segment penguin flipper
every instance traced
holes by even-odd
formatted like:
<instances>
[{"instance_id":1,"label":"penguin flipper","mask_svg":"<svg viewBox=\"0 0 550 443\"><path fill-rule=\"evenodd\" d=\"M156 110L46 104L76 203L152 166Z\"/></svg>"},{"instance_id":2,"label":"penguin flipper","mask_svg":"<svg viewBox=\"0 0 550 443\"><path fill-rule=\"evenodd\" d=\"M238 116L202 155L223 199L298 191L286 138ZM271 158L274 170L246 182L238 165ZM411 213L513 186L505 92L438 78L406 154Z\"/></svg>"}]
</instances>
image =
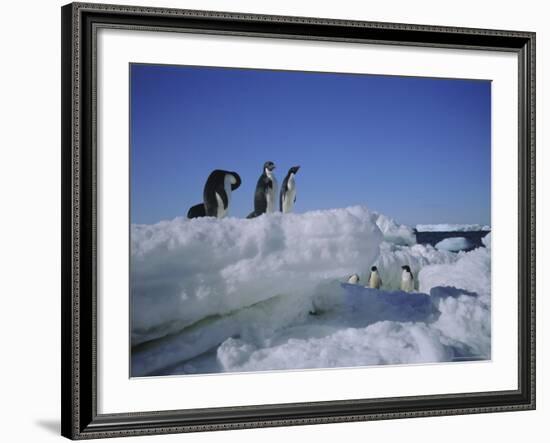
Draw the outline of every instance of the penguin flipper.
<instances>
[{"instance_id":1,"label":"penguin flipper","mask_svg":"<svg viewBox=\"0 0 550 443\"><path fill-rule=\"evenodd\" d=\"M192 206L188 211L187 216L190 219L194 218L205 217L206 215L206 211L203 203Z\"/></svg>"},{"instance_id":2,"label":"penguin flipper","mask_svg":"<svg viewBox=\"0 0 550 443\"><path fill-rule=\"evenodd\" d=\"M267 202L265 194L265 188L263 187L258 187L256 190L255 194L254 203L254 211L253 211L256 215L257 216L266 212L267 210Z\"/></svg>"},{"instance_id":3,"label":"penguin flipper","mask_svg":"<svg viewBox=\"0 0 550 443\"><path fill-rule=\"evenodd\" d=\"M245 218L250 219L255 218L259 215L254 211L253 211Z\"/></svg>"}]
</instances>

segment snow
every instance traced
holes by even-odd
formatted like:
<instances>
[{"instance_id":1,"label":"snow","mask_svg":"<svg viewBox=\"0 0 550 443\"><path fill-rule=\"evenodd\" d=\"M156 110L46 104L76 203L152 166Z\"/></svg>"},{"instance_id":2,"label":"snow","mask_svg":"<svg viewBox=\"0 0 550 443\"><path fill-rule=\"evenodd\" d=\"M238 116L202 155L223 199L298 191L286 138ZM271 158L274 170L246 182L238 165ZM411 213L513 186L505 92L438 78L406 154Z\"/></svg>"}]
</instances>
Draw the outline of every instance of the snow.
<instances>
[{"instance_id":1,"label":"snow","mask_svg":"<svg viewBox=\"0 0 550 443\"><path fill-rule=\"evenodd\" d=\"M434 326L449 338L468 348L471 353L483 355L490 359L491 331L491 250L486 248L479 248L466 253L462 253L459 259L452 264L428 266L421 270L419 277L421 291L431 291L432 296L442 291L446 292L455 291L455 297L443 299L439 305L441 315Z\"/></svg>"},{"instance_id":2,"label":"snow","mask_svg":"<svg viewBox=\"0 0 550 443\"><path fill-rule=\"evenodd\" d=\"M256 340L248 338L228 338L217 349L216 358L221 371L236 372L277 370L286 369L346 367L391 364L424 363L458 360L465 358L490 359L490 306L479 299L477 295L464 293L451 287L437 287L428 294L397 291L379 291L354 285L343 284L343 305L321 323L316 316L307 323L280 331L266 339Z\"/></svg>"},{"instance_id":3,"label":"snow","mask_svg":"<svg viewBox=\"0 0 550 443\"><path fill-rule=\"evenodd\" d=\"M375 213L376 221L377 225L384 235L384 240L391 243L401 245L414 245L416 242L416 237L414 231L411 227L401 224L400 224L391 218L383 214Z\"/></svg>"},{"instance_id":4,"label":"snow","mask_svg":"<svg viewBox=\"0 0 550 443\"><path fill-rule=\"evenodd\" d=\"M187 361L199 356L220 344L229 337L236 336L246 337L250 340L261 340L292 324L299 323L308 316L311 309L311 301L304 297L278 296L223 316L212 316L201 321L176 333L158 340L153 346L146 345L134 348L132 358L132 376L143 376L158 371L182 361Z\"/></svg>"},{"instance_id":5,"label":"snow","mask_svg":"<svg viewBox=\"0 0 550 443\"><path fill-rule=\"evenodd\" d=\"M424 267L420 272L418 276L420 292L428 292L433 288L440 286L447 286L461 289L489 297L491 285L491 260L490 251L486 248L478 248L469 252L458 254L458 258L455 262L447 264L435 264Z\"/></svg>"},{"instance_id":6,"label":"snow","mask_svg":"<svg viewBox=\"0 0 550 443\"><path fill-rule=\"evenodd\" d=\"M435 329L439 330L445 339L442 343L453 345L461 350L462 355L475 355L488 360L491 356L491 320L490 301L482 297L473 297L470 295L461 295L456 298L447 298L439 302L440 318L431 326Z\"/></svg>"},{"instance_id":7,"label":"snow","mask_svg":"<svg viewBox=\"0 0 550 443\"><path fill-rule=\"evenodd\" d=\"M409 265L414 276L416 277L420 269L430 264L450 263L457 259L456 254L446 251L440 251L429 245L425 245L417 244L409 247L383 242L380 247L380 254L375 264L378 268L379 273L383 283L383 289L395 290L400 288L402 271L401 266L405 265ZM366 281L367 275L364 280L361 278L362 281Z\"/></svg>"},{"instance_id":8,"label":"snow","mask_svg":"<svg viewBox=\"0 0 550 443\"><path fill-rule=\"evenodd\" d=\"M189 220L180 218L151 225L132 225L131 241L132 344L136 345L142 342L174 333L212 315L224 315L281 294L292 294L296 297L307 298L312 296L313 290L320 282L352 274L360 263L369 266L377 259L382 236L369 211L362 207L307 212L303 214L268 214L252 219L227 218L222 220L208 217Z\"/></svg>"},{"instance_id":9,"label":"snow","mask_svg":"<svg viewBox=\"0 0 550 443\"><path fill-rule=\"evenodd\" d=\"M357 206L348 208L308 212L303 214L268 214L252 219L225 218L176 219L151 225L133 225L131 234L132 346L131 376L340 367L458 361L491 358L491 234L483 238L484 247L458 253L414 243L413 229L399 224L388 217ZM408 293L398 290L403 264L409 264L417 282L416 292ZM365 288L371 265L376 265L383 282L381 290ZM345 283L354 272L361 276L358 284Z\"/></svg>"},{"instance_id":10,"label":"snow","mask_svg":"<svg viewBox=\"0 0 550 443\"><path fill-rule=\"evenodd\" d=\"M440 341L437 333L425 325L391 322L379 322L365 328L348 328L337 330L322 337L304 338L291 338L279 344L269 347L258 347L238 339L229 339L220 346L217 352L217 357L224 371L253 371L278 370L290 367L297 369L308 368L348 367L387 364L431 362L448 360L450 355Z\"/></svg>"},{"instance_id":11,"label":"snow","mask_svg":"<svg viewBox=\"0 0 550 443\"><path fill-rule=\"evenodd\" d=\"M464 237L454 237L450 238L447 238L439 242L434 247L439 250L444 250L448 251L455 252L472 248L473 244L471 241Z\"/></svg>"},{"instance_id":12,"label":"snow","mask_svg":"<svg viewBox=\"0 0 550 443\"><path fill-rule=\"evenodd\" d=\"M477 231L489 231L491 230L490 226L486 225L474 224L416 224L416 230L420 232L451 232L456 231L460 232Z\"/></svg>"}]
</instances>

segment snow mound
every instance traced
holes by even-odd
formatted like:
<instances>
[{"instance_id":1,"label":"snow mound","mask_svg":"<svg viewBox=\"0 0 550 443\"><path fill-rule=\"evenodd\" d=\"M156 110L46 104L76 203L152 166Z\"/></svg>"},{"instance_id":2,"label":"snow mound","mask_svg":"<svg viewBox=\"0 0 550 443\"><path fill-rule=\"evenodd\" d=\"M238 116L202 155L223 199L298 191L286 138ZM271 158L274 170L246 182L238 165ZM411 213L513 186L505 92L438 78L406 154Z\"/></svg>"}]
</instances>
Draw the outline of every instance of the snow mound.
<instances>
[{"instance_id":1,"label":"snow mound","mask_svg":"<svg viewBox=\"0 0 550 443\"><path fill-rule=\"evenodd\" d=\"M462 250L466 250L472 248L473 244L471 241L464 237L454 237L450 238L447 238L439 242L434 247L439 250L444 250L453 252L457 252Z\"/></svg>"},{"instance_id":2,"label":"snow mound","mask_svg":"<svg viewBox=\"0 0 550 443\"><path fill-rule=\"evenodd\" d=\"M277 296L273 298L223 316L217 315L206 318L179 332L134 348L132 352L132 362L131 366L132 376L139 377L157 373L165 368L190 360L218 346L228 338L237 336L256 341L264 339L289 326L304 321L311 309L311 302L305 298L288 296Z\"/></svg>"},{"instance_id":3,"label":"snow mound","mask_svg":"<svg viewBox=\"0 0 550 443\"><path fill-rule=\"evenodd\" d=\"M210 316L227 314L283 294L304 300L312 298L315 288L322 282L341 278L356 271L359 263L371 264L378 258L382 234L375 222L375 217L364 207L307 212L303 214L270 214L251 219L228 218L224 219L202 218L189 220L180 218L151 225L133 225L131 229L131 271L132 345L176 333Z\"/></svg>"},{"instance_id":4,"label":"snow mound","mask_svg":"<svg viewBox=\"0 0 550 443\"><path fill-rule=\"evenodd\" d=\"M460 293L459 290L458 296L453 298L449 297L441 300L439 303L438 308L441 314L437 321L432 324L432 328L440 331L442 335L442 343L452 346L461 351L458 353L463 356L476 356L488 360L491 356L491 320L490 301L484 297L472 297L470 293Z\"/></svg>"},{"instance_id":5,"label":"snow mound","mask_svg":"<svg viewBox=\"0 0 550 443\"><path fill-rule=\"evenodd\" d=\"M384 235L384 240L388 242L400 245L412 245L416 244L416 237L414 231L411 227L398 223L390 217L375 212L376 222L377 225Z\"/></svg>"},{"instance_id":6,"label":"snow mound","mask_svg":"<svg viewBox=\"0 0 550 443\"><path fill-rule=\"evenodd\" d=\"M290 367L297 369L311 368L349 367L388 364L430 362L449 360L449 350L441 342L437 332L422 324L390 322L377 322L365 328L349 328L337 330L322 337L304 338L290 338L282 343L265 348L237 339L228 339L218 348L217 358L224 371L254 371L286 369Z\"/></svg>"},{"instance_id":7,"label":"snow mound","mask_svg":"<svg viewBox=\"0 0 550 443\"><path fill-rule=\"evenodd\" d=\"M477 231L489 231L491 230L490 226L486 225L474 224L416 224L416 230L420 232L452 232L456 231L460 232Z\"/></svg>"},{"instance_id":8,"label":"snow mound","mask_svg":"<svg viewBox=\"0 0 550 443\"><path fill-rule=\"evenodd\" d=\"M466 253L461 253L459 259L451 264L426 266L419 275L420 290L424 292L430 291L432 295L442 288L447 292L455 290L459 296L441 300L438 307L441 314L434 327L441 331L449 340L453 340L468 348L469 352L491 358L491 250L487 248L478 248ZM468 296L476 293L475 299Z\"/></svg>"},{"instance_id":9,"label":"snow mound","mask_svg":"<svg viewBox=\"0 0 550 443\"><path fill-rule=\"evenodd\" d=\"M252 219L176 219L151 225L132 225L131 230L131 266L132 376L342 367L487 359L491 354L491 233L482 238L484 246L469 252L456 253L416 243L414 230L383 215L356 206L350 208L316 211L300 214L271 214ZM418 292L406 293L398 290L404 263L410 266L417 280ZM371 265L376 265L383 281L382 290L365 288ZM344 283L353 272L360 275L359 285ZM458 225L439 225L442 231Z\"/></svg>"},{"instance_id":10,"label":"snow mound","mask_svg":"<svg viewBox=\"0 0 550 443\"><path fill-rule=\"evenodd\" d=\"M336 309L322 317L312 317L305 323L285 329L260 340L240 336L228 338L217 348L216 357L220 371L236 372L316 368L346 367L393 364L422 363L490 358L490 305L475 293L451 287L433 287L430 294L380 291L349 284L341 284L342 305L340 310Z\"/></svg>"},{"instance_id":11,"label":"snow mound","mask_svg":"<svg viewBox=\"0 0 550 443\"><path fill-rule=\"evenodd\" d=\"M400 266L409 265L415 278L420 270L424 267L431 264L451 263L457 259L456 254L446 251L440 251L429 245L416 244L410 247L391 244L392 243L383 242L380 247L380 254L376 262L374 263L377 267L383 283L383 288L387 290L394 290L400 288L402 270ZM367 282L369 273L363 276L361 274L361 281Z\"/></svg>"},{"instance_id":12,"label":"snow mound","mask_svg":"<svg viewBox=\"0 0 550 443\"><path fill-rule=\"evenodd\" d=\"M459 257L454 263L425 266L420 272L418 278L420 291L427 293L433 288L440 286L448 287L452 287L478 294L483 297L490 298L491 286L491 259L490 250L486 248L478 248L470 252L455 254Z\"/></svg>"},{"instance_id":13,"label":"snow mound","mask_svg":"<svg viewBox=\"0 0 550 443\"><path fill-rule=\"evenodd\" d=\"M490 324L490 274L490 255L484 247L468 253L452 254L458 258L453 264L429 265L419 275L421 288L426 292L411 293L377 290L333 280L323 282L313 289L313 298L281 295L226 314L207 317L175 334L135 347L132 353L132 376L159 375L173 371L196 372L199 363L199 372L224 372L354 366L363 365L412 363L461 360L465 358L484 359L490 358L491 331ZM470 274L474 269L476 282L470 282ZM206 358L207 364L198 362L204 355L211 356ZM448 273L441 275L441 267Z\"/></svg>"}]
</instances>

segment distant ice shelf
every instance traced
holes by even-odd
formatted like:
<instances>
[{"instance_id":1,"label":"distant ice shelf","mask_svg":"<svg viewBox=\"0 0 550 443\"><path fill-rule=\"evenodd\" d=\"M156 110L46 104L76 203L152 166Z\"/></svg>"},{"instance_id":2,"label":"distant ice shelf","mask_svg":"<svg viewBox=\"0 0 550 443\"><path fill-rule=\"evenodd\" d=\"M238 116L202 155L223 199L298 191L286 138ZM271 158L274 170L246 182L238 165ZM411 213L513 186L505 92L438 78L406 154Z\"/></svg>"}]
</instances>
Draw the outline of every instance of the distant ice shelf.
<instances>
[{"instance_id":1,"label":"distant ice shelf","mask_svg":"<svg viewBox=\"0 0 550 443\"><path fill-rule=\"evenodd\" d=\"M452 232L456 231L458 232L479 231L490 231L491 227L487 225L475 224L416 224L416 230L420 232Z\"/></svg>"},{"instance_id":2,"label":"distant ice shelf","mask_svg":"<svg viewBox=\"0 0 550 443\"><path fill-rule=\"evenodd\" d=\"M444 250L453 252L457 252L462 250L466 250L470 249L473 245L471 241L464 237L454 237L450 238L447 238L439 242L434 247L439 250Z\"/></svg>"}]
</instances>

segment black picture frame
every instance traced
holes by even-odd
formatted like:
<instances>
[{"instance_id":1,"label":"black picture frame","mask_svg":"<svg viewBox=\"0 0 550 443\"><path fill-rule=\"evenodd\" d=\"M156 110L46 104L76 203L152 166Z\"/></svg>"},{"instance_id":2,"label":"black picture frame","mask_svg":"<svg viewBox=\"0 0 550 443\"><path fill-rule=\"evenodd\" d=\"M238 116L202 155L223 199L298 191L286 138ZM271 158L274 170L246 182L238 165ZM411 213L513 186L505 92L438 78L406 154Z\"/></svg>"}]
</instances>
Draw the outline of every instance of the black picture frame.
<instances>
[{"instance_id":1,"label":"black picture frame","mask_svg":"<svg viewBox=\"0 0 550 443\"><path fill-rule=\"evenodd\" d=\"M278 426L523 410L535 409L535 33L526 32L308 18L93 4L73 3L62 7L62 67L62 277L62 435L72 439L95 438ZM96 223L97 211L96 200L97 178L95 123L95 79L94 64L96 31L98 27L193 32L329 41L503 51L518 54L519 140L518 146L519 190L518 306L519 310L518 344L518 390L374 399L361 399L318 402L108 414L97 414L96 330L97 324L96 297Z\"/></svg>"}]
</instances>

